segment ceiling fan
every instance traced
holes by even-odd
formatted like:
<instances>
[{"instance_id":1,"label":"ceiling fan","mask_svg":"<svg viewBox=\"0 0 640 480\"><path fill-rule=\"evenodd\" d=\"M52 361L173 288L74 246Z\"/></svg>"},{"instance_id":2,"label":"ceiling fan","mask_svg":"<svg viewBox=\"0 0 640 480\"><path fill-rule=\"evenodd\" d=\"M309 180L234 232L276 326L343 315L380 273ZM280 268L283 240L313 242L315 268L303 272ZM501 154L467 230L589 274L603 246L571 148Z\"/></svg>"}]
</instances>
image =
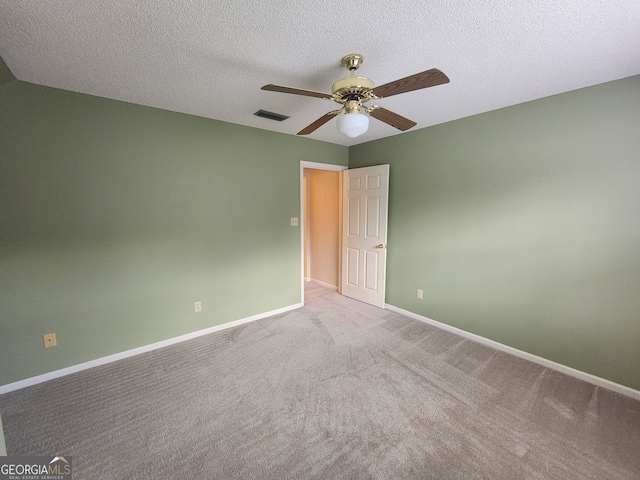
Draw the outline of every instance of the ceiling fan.
<instances>
[{"instance_id":1,"label":"ceiling fan","mask_svg":"<svg viewBox=\"0 0 640 480\"><path fill-rule=\"evenodd\" d=\"M363 62L364 58L359 54L348 54L342 60L342 64L350 71L351 76L336 81L333 85L331 94L310 90L271 84L263 86L262 90L293 94L314 97L334 101L343 105L339 109L331 111L321 117L300 131L297 135L308 135L327 122L344 111L338 118L338 131L349 137L356 137L366 132L369 124L369 115L402 131L406 131L417 124L413 121L377 105L365 106L366 102L421 89L448 83L449 79L444 73L435 68L375 87L373 81L366 77L355 76L355 72Z\"/></svg>"}]
</instances>

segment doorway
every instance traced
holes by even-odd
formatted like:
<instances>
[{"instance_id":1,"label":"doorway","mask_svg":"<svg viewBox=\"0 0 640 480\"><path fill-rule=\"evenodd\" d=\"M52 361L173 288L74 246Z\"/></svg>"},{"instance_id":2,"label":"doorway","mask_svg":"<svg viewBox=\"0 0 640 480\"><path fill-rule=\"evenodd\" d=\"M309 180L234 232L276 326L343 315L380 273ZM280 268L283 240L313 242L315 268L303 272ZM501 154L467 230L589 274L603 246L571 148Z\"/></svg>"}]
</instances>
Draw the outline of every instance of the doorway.
<instances>
[{"instance_id":1,"label":"doorway","mask_svg":"<svg viewBox=\"0 0 640 480\"><path fill-rule=\"evenodd\" d=\"M340 289L341 263L341 254L340 250L342 225L341 220L341 172L349 167L311 162L301 162L300 187L301 196L300 209L302 217L301 228L301 250L302 254L301 289L301 300L304 305L304 286L307 281L313 281L332 288Z\"/></svg>"}]
</instances>

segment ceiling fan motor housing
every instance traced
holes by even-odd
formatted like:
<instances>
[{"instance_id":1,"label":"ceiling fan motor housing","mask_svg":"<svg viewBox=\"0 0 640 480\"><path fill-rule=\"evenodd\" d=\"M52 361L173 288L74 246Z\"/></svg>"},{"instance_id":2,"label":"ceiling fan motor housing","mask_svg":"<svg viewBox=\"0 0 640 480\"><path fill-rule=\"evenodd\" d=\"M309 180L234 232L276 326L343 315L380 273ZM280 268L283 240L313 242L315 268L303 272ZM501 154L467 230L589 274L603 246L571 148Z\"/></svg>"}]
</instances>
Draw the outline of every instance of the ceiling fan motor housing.
<instances>
[{"instance_id":1,"label":"ceiling fan motor housing","mask_svg":"<svg viewBox=\"0 0 640 480\"><path fill-rule=\"evenodd\" d=\"M369 97L374 85L373 81L366 77L351 76L339 80L334 83L332 87L332 93L340 103L351 100L363 100Z\"/></svg>"}]
</instances>

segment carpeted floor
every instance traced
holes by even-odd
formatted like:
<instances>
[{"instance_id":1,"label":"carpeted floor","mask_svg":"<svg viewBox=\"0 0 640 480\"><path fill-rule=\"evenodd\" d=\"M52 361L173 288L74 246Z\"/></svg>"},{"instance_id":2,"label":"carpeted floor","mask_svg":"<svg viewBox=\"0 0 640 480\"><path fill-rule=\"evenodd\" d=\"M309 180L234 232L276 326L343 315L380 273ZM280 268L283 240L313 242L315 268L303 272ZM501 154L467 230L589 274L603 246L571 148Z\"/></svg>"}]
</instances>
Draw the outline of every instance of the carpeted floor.
<instances>
[{"instance_id":1,"label":"carpeted floor","mask_svg":"<svg viewBox=\"0 0 640 480\"><path fill-rule=\"evenodd\" d=\"M318 285L308 284L305 308L220 332L0 396L0 405L8 455L71 455L76 479L307 479L619 479L640 479L640 402L478 344L395 313L362 304Z\"/></svg>"}]
</instances>

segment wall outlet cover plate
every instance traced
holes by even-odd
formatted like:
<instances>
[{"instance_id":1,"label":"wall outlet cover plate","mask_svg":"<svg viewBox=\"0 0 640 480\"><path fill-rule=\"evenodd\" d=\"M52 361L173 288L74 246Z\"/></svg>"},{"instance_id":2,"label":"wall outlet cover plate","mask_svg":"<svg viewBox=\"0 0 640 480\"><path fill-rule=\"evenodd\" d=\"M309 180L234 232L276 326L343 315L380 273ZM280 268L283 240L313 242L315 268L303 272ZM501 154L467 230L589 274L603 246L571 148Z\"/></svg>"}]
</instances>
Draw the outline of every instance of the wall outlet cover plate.
<instances>
[{"instance_id":1,"label":"wall outlet cover plate","mask_svg":"<svg viewBox=\"0 0 640 480\"><path fill-rule=\"evenodd\" d=\"M45 349L46 348L57 346L57 342L55 333L50 333L52 334L45 334L43 337L43 341Z\"/></svg>"}]
</instances>

